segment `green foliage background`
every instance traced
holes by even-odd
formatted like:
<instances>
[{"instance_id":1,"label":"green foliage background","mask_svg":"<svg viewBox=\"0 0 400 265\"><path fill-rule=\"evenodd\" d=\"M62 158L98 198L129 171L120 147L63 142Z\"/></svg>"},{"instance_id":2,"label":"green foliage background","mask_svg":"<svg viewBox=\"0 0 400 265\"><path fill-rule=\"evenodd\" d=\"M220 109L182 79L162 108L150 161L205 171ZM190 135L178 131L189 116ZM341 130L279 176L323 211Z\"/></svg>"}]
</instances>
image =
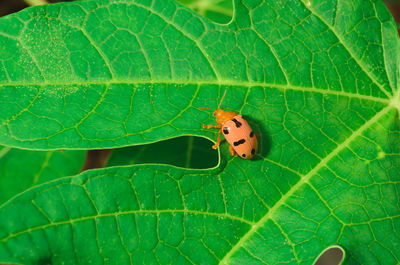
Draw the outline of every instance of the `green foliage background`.
<instances>
[{"instance_id":1,"label":"green foliage background","mask_svg":"<svg viewBox=\"0 0 400 265\"><path fill-rule=\"evenodd\" d=\"M88 0L31 8L0 19L0 135L1 183L9 192L0 198L4 202L0 207L0 262L23 264L59 263L84 264L92 263L125 264L311 264L323 249L334 244L343 246L347 254L346 264L397 264L400 260L400 204L399 200L400 138L399 41L394 21L381 1L286 1L236 0L232 21L227 14L217 17L222 20L217 23L194 12L172 0ZM219 163L211 169L188 169L157 164L129 165L149 160L126 159L125 151L115 152L109 166L126 164L88 172L47 182L52 177L73 175L82 165L83 149L116 148L157 142L179 136L199 136L214 140L217 133L202 129L201 125L215 122L209 112L198 107L216 108L224 91L228 91L222 107L243 113L260 137L261 150L254 161L231 157L226 143L220 148ZM216 160L205 148L209 141L192 138L198 151L184 151L211 162ZM218 5L206 10L199 4L194 4L197 11L206 15L226 7ZM36 174L18 173L16 164L9 159L13 154L20 158L19 166ZM141 149L147 156L166 156L148 146ZM183 153L184 165L194 168L196 164ZM32 153L12 147L43 151ZM21 194L7 201L11 195L24 190Z\"/></svg>"}]
</instances>

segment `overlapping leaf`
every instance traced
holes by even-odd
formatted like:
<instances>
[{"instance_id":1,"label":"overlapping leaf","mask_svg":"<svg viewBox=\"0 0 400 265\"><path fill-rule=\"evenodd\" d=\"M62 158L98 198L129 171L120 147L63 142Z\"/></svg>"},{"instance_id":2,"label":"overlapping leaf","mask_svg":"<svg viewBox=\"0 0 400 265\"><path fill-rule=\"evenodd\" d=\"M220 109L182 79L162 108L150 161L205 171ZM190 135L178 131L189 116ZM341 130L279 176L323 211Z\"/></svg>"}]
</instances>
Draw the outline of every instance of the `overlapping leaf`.
<instances>
[{"instance_id":1,"label":"overlapping leaf","mask_svg":"<svg viewBox=\"0 0 400 265\"><path fill-rule=\"evenodd\" d=\"M23 191L37 184L46 182L57 178L74 175L80 172L84 158L84 151L51 151L45 152L13 149L6 147L0 148L0 204L3 203L18 193Z\"/></svg>"},{"instance_id":2,"label":"overlapping leaf","mask_svg":"<svg viewBox=\"0 0 400 265\"><path fill-rule=\"evenodd\" d=\"M128 166L93 171L41 185L18 196L0 208L0 261L22 263L70 263L197 264L311 264L321 250L332 244L342 245L347 251L348 264L398 264L400 257L399 180L400 94L398 88L399 45L395 24L382 3L369 1L275 1L249 0L237 1L233 21L228 25L215 24L171 0L137 0L133 1L87 1L34 8L0 19L1 64L0 71L0 141L3 145L42 149L118 147L158 141L180 135L200 135L214 138L216 134L201 129L201 124L212 122L209 113L197 107L215 108L223 92L228 91L222 108L237 110L248 118L255 131L261 134L261 150L256 160L248 161L230 157L226 145L222 146L221 161L215 169L195 171L167 166Z\"/></svg>"}]
</instances>

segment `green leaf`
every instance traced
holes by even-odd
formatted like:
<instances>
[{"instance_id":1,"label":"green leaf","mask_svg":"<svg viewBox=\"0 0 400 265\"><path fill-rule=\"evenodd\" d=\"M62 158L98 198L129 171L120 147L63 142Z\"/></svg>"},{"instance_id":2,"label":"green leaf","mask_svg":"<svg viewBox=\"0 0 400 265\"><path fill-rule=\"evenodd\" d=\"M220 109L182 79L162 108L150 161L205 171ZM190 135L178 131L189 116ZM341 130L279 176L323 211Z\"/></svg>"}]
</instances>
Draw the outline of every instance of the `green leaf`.
<instances>
[{"instance_id":1,"label":"green leaf","mask_svg":"<svg viewBox=\"0 0 400 265\"><path fill-rule=\"evenodd\" d=\"M82 167L85 153L82 151L53 151L43 152L15 149L4 147L0 147L0 204L1 204L18 193L23 191L37 184L43 183L54 179L77 174Z\"/></svg>"},{"instance_id":2,"label":"green leaf","mask_svg":"<svg viewBox=\"0 0 400 265\"><path fill-rule=\"evenodd\" d=\"M77 2L28 9L17 14L0 19L0 83L0 142L5 145L36 149L114 148L155 142L183 135L196 135L216 140L216 132L202 129L202 124L216 123L210 112L199 107L217 108L223 92L227 91L222 107L243 114L260 137L261 149L256 159L250 161L230 156L227 144L221 144L219 165L213 169L193 170L161 165L125 166L89 171L77 176L60 179L29 189L0 207L0 261L9 263L134 264L312 264L323 250L332 245L341 245L346 251L346 264L397 264L400 260L400 170L400 138L399 41L392 17L380 1L286 1L236 0L234 19L227 25L217 24L170 0L103 1Z\"/></svg>"},{"instance_id":3,"label":"green leaf","mask_svg":"<svg viewBox=\"0 0 400 265\"><path fill-rule=\"evenodd\" d=\"M385 103L395 84L396 73L397 53L392 19L383 5L377 8L385 22L381 35L385 37L385 48L380 52L378 44L367 42L372 30L363 39L366 45L352 45L358 33L343 34L343 27L332 28L326 14L317 12L327 6L317 6L311 11L300 3L290 7L305 18L288 17L288 23L276 18L275 27L267 27L264 17L275 18L267 12L284 8L277 2L276 7L265 4L253 6L253 29L248 29L250 21L244 6L237 8L239 18L228 26L215 24L170 1L165 1L151 5L150 1L139 1L128 4L121 2L115 3L87 1L35 8L1 19L0 28L4 30L0 40L6 44L1 53L4 63L0 73L2 77L0 142L6 145L34 148L86 148L113 147L154 141L184 134L205 134L198 130L208 115L195 107L214 106L218 100L216 88L240 90L240 92L231 91L225 102L226 106L245 113L257 109L246 101L246 88L273 87L273 91L288 88L297 91L323 92L325 88L334 95L354 96ZM381 25L377 18L368 24L354 22L357 29L371 24L378 31ZM374 7L363 3L362 9L374 11ZM337 24L352 24L340 17ZM293 38L290 23L297 26ZM15 96L23 88L24 94ZM378 55L371 58L372 51ZM332 57L336 52L342 56ZM265 118L258 114L257 120ZM132 19L127 14L136 14ZM307 37L307 41L298 39Z\"/></svg>"}]
</instances>

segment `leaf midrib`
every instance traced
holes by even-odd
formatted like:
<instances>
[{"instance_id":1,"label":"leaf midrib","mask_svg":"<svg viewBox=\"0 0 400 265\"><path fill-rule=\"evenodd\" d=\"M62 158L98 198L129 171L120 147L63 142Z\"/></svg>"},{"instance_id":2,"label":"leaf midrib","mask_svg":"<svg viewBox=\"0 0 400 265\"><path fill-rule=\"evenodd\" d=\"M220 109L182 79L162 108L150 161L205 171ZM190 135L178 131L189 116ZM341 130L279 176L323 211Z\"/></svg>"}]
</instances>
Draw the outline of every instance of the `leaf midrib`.
<instances>
[{"instance_id":1,"label":"leaf midrib","mask_svg":"<svg viewBox=\"0 0 400 265\"><path fill-rule=\"evenodd\" d=\"M390 98L383 98L360 94L356 94L342 91L321 89L321 88L299 86L284 84L275 84L262 82L227 80L216 80L210 81L192 80L188 81L182 80L173 81L169 80L154 80L156 81L148 80L95 80L91 81L67 81L27 82L18 82L0 83L0 89L3 87L27 87L31 86L35 87L56 86L60 87L65 86L82 86L99 85L106 86L123 84L128 85L144 85L148 84L153 85L197 85L195 86L212 85L236 87L240 86L245 87L253 87L274 88L282 90L289 90L307 92L330 95L342 96L345 97L362 99L389 104L391 100Z\"/></svg>"},{"instance_id":2,"label":"leaf midrib","mask_svg":"<svg viewBox=\"0 0 400 265\"><path fill-rule=\"evenodd\" d=\"M341 37L337 32L335 28L330 25L326 20L311 8L302 0L301 1L306 9L307 9L331 30L331 31L337 38L340 44L342 44L351 57L375 85L390 99L392 96L381 84L377 82L376 76L365 68L364 64L355 55L352 50L348 47ZM179 31L186 37L193 42L201 52L204 57L208 62L217 80L222 80L215 66L208 56L208 53L204 49L203 45L200 44L198 39L200 38L195 39L191 36L182 28L178 25L158 12L153 9L153 6L149 7L136 2L126 3L124 4L133 5L142 8L157 16L163 20L168 24L172 26ZM112 76L114 74L109 64L106 59L105 59L101 49L93 42L91 42L92 46L98 51L100 55L106 63ZM99 6L96 8L88 12L85 18L86 19L90 13L95 11L96 9L105 7L110 5L112 3L107 3L109 4ZM280 66L280 67L285 75L287 81L289 81L281 65L279 58L278 59L275 53L274 55ZM258 36L261 40L266 41L257 31L258 30L252 29ZM73 27L83 32L85 30L81 27ZM204 23L204 17L197 15L201 19L202 23ZM205 27L203 34L207 31L207 27ZM348 96L347 92L342 92L344 93ZM182 8L187 9L186 7L182 6ZM215 25L219 25L218 23L214 23ZM41 83L46 85L46 82ZM107 84L107 81L103 82ZM225 82L223 81L217 81L220 82ZM314 89L316 88L312 88L315 93ZM192 15L196 15L195 13ZM234 16L236 18L235 13ZM349 93L350 95L353 93ZM228 26L229 24L225 25Z\"/></svg>"},{"instance_id":3,"label":"leaf midrib","mask_svg":"<svg viewBox=\"0 0 400 265\"><path fill-rule=\"evenodd\" d=\"M115 217L123 215L136 214L160 214L164 213L177 214L175 213L190 214L212 216L220 218L224 218L238 221L244 223L248 225L253 226L255 223L242 218L225 213L204 212L184 209L185 210L174 209L169 210L140 210L122 211L114 213L100 213L96 215L77 218L72 218L67 220L61 221L51 222L47 224L34 227L30 228L11 234L6 237L1 239L0 242L5 242L12 238L14 238L23 234L28 233L42 229L47 229L45 228L61 225L74 223L83 221L88 220L105 217Z\"/></svg>"},{"instance_id":4,"label":"leaf midrib","mask_svg":"<svg viewBox=\"0 0 400 265\"><path fill-rule=\"evenodd\" d=\"M278 208L295 192L304 184L308 182L312 176L319 171L322 167L327 166L328 162L350 144L353 140L359 136L367 129L377 121L383 116L393 109L391 106L387 106L379 112L355 131L344 141L339 145L330 153L323 159L311 170L298 181L286 194L282 196L280 200L276 202L262 218L255 224L252 227L238 242L225 256L220 262L221 265L228 264L229 260L236 251L241 248L252 235L257 232L257 230L269 220Z\"/></svg>"}]
</instances>

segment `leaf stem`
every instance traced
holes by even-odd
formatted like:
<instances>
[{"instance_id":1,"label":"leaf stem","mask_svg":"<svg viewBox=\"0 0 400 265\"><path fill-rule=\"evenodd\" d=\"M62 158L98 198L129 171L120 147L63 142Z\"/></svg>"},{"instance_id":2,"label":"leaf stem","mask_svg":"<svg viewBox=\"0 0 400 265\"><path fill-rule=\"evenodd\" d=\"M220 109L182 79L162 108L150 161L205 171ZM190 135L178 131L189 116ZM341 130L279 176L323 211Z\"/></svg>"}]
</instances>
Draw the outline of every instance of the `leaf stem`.
<instances>
[{"instance_id":1,"label":"leaf stem","mask_svg":"<svg viewBox=\"0 0 400 265\"><path fill-rule=\"evenodd\" d=\"M194 138L193 136L189 136L188 141L188 147L187 151L185 167L188 168L190 167L191 157L193 149L193 144Z\"/></svg>"},{"instance_id":2,"label":"leaf stem","mask_svg":"<svg viewBox=\"0 0 400 265\"><path fill-rule=\"evenodd\" d=\"M46 0L24 0L27 5L32 6L45 5L50 3Z\"/></svg>"},{"instance_id":3,"label":"leaf stem","mask_svg":"<svg viewBox=\"0 0 400 265\"><path fill-rule=\"evenodd\" d=\"M8 153L11 149L10 147L4 147L4 148L0 150L0 159Z\"/></svg>"},{"instance_id":4,"label":"leaf stem","mask_svg":"<svg viewBox=\"0 0 400 265\"><path fill-rule=\"evenodd\" d=\"M91 169L100 168L104 168L110 156L113 149L100 149L96 150L88 150L85 162L81 170L81 172Z\"/></svg>"}]
</instances>

